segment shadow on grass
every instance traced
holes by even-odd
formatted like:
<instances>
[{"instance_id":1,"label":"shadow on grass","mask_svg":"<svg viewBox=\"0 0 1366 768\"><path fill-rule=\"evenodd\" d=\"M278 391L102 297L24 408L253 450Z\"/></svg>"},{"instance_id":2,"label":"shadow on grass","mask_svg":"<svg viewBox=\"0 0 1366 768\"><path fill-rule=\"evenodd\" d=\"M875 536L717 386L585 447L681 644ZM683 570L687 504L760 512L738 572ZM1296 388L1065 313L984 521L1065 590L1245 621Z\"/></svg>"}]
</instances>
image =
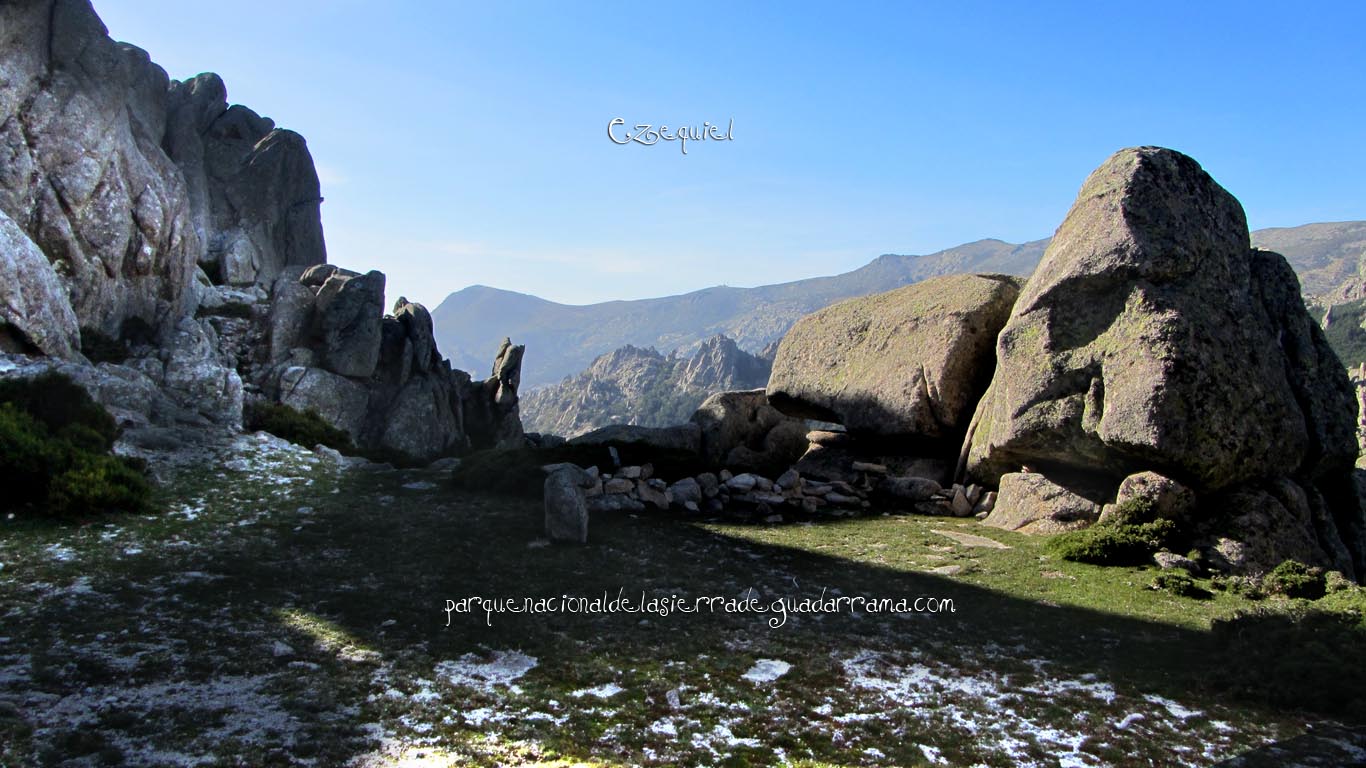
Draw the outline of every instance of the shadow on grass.
<instances>
[{"instance_id":1,"label":"shadow on grass","mask_svg":"<svg viewBox=\"0 0 1366 768\"><path fill-rule=\"evenodd\" d=\"M260 639L202 631L225 606L246 606L251 614L284 626L301 649L314 642L431 673L431 661L514 648L536 657L567 687L599 684L593 660L610 659L618 668L707 655L739 675L755 656L825 660L829 678L813 682L840 685L830 653L870 646L917 649L925 659L953 664L966 652L1048 661L1052 676L1096 674L1116 685L1172 698L1219 700L1282 718L1301 708L1338 718L1361 714L1361 687L1338 687L1340 695L1302 687L1327 673L1356 686L1362 675L1359 628L1328 622L1290 631L1268 616L1207 633L1087 609L1053 606L942 577L727 536L680 520L604 517L594 520L590 546L528 546L541 535L540 503L482 495L404 496L379 509L373 480L343 491L306 526L279 523L268 543L209 551L207 569L223 578L186 585L164 621L187 623L183 639L200 663L190 674L222 674L224 659L262 659ZM772 630L759 616L721 613L647 618L629 614L496 615L490 628L482 615L454 615L448 628L444 601L471 595L490 597L639 594L737 597L752 588L765 600L816 596L824 586L848 596L951 598L957 612L906 618L889 615L790 617L786 626ZM336 730L349 689L327 677L345 674L344 665L324 665L322 680L315 676L292 702L292 714L330 738L324 762L337 765L361 753L347 753L354 730ZM562 753L581 758L595 734L557 734L551 728L538 736ZM138 612L137 604L112 602L101 617L53 615L45 636L60 637L65 622L106 622L109 612ZM820 530L839 537L848 523L827 523ZM1260 642L1269 636L1287 639L1279 646Z\"/></svg>"}]
</instances>

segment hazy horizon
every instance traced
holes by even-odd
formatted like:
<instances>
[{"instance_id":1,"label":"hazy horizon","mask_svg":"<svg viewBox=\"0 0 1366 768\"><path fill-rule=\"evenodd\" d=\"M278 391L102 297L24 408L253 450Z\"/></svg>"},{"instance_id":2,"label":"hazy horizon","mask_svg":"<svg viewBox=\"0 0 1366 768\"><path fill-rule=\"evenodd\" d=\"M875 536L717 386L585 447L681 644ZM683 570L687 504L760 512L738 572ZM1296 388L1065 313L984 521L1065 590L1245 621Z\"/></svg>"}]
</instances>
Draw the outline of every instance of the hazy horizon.
<instances>
[{"instance_id":1,"label":"hazy horizon","mask_svg":"<svg viewBox=\"0 0 1366 768\"><path fill-rule=\"evenodd\" d=\"M723 16L656 7L399 3L388 5L307 0L278 4L268 19L226 6L187 7L164 0L93 0L113 37L138 45L178 80L211 70L224 77L231 102L244 104L307 138L322 182L329 262L387 273L390 302L400 294L434 307L450 293L478 283L572 305L680 294L718 285L755 286L848 272L885 253L927 254L988 237L1018 243L1052 235L1088 173L1120 147L1155 143L1189 153L1245 204L1252 229L1366 218L1366 157L1360 150L1366 107L1350 95L1366 86L1366 54L1353 38L1366 19L1366 7L1345 3L1318 6L1314 13L1231 3L1148 5L1140 16L1123 8L1029 7L987 3L944 7L769 5L728 8ZM610 119L627 123L733 126L734 141L689 141L686 157L676 142L620 146L607 138Z\"/></svg>"}]
</instances>

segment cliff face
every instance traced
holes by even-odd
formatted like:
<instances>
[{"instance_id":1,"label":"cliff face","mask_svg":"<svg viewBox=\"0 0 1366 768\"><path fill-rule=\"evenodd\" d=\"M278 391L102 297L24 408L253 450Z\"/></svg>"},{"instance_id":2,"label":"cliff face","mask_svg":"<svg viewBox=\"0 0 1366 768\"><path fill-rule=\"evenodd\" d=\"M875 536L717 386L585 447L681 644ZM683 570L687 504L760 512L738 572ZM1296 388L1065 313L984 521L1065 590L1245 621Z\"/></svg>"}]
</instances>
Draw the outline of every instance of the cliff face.
<instances>
[{"instance_id":1,"label":"cliff face","mask_svg":"<svg viewBox=\"0 0 1366 768\"><path fill-rule=\"evenodd\" d=\"M0 352L11 357L1 368L26 373L59 366L91 388L129 426L185 422L241 428L244 401L263 397L314 410L350 433L361 447L389 449L419 458L521 440L516 392L521 347L501 350L491 379L475 382L440 358L426 309L401 299L387 318L383 312L383 274L319 268L326 263L319 182L305 139L240 105L229 105L223 80L209 72L183 82L173 81L143 50L111 40L88 0L17 0L0 4Z\"/></svg>"},{"instance_id":2,"label":"cliff face","mask_svg":"<svg viewBox=\"0 0 1366 768\"><path fill-rule=\"evenodd\" d=\"M667 426L684 422L707 397L716 392L762 388L767 382L772 362L743 351L729 338L714 335L688 353L665 356L655 350L626 346L597 358L587 370L556 385L529 392L523 397L522 414L527 430L573 437L610 424L632 424L644 426Z\"/></svg>"},{"instance_id":3,"label":"cliff face","mask_svg":"<svg viewBox=\"0 0 1366 768\"><path fill-rule=\"evenodd\" d=\"M79 326L118 336L130 321L166 332L195 307L190 285L202 243L192 224L184 177L160 146L166 128L169 78L141 49L111 41L88 3L65 0L21 0L0 5L0 142L5 158L0 164L0 209L48 259L51 273L30 276L24 285L59 283ZM65 356L74 352L65 344L44 342L24 319L6 312L8 346ZM43 289L50 300L59 299L50 289ZM69 327L59 335L70 338Z\"/></svg>"}]
</instances>

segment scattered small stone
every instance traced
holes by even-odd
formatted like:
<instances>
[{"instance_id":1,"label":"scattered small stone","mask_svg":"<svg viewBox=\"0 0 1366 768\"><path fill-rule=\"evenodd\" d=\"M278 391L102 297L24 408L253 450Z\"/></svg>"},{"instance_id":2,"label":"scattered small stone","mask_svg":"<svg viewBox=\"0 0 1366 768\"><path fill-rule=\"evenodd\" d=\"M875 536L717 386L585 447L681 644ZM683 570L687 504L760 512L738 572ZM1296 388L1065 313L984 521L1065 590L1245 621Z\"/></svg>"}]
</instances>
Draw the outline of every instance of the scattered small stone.
<instances>
[{"instance_id":1,"label":"scattered small stone","mask_svg":"<svg viewBox=\"0 0 1366 768\"><path fill-rule=\"evenodd\" d=\"M1012 548L995 540L987 537L955 531L935 529L934 533L950 538L965 546L1001 549L1009 549Z\"/></svg>"},{"instance_id":2,"label":"scattered small stone","mask_svg":"<svg viewBox=\"0 0 1366 768\"><path fill-rule=\"evenodd\" d=\"M852 463L851 468L856 472L861 472L886 475L889 471L887 466L880 464L858 461Z\"/></svg>"}]
</instances>

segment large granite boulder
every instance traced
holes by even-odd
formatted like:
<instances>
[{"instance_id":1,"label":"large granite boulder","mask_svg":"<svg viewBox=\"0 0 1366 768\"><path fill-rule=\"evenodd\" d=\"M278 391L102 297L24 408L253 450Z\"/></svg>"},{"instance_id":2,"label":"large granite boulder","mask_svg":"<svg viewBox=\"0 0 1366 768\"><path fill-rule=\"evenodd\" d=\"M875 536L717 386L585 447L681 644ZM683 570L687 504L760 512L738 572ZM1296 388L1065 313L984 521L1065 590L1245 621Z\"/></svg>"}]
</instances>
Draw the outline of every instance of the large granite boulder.
<instances>
[{"instance_id":1,"label":"large granite boulder","mask_svg":"<svg viewBox=\"0 0 1366 768\"><path fill-rule=\"evenodd\" d=\"M973 477L993 483L1022 464L1079 469L1119 477L1151 469L1205 492L1263 476L1324 473L1350 468L1355 458L1355 400L1346 374L1302 304L1293 272L1280 255L1252 250L1242 206L1190 158L1172 150L1147 147L1119 151L1090 176L1000 333L996 374L978 412L967 446L967 470Z\"/></svg>"},{"instance_id":2,"label":"large granite boulder","mask_svg":"<svg viewBox=\"0 0 1366 768\"><path fill-rule=\"evenodd\" d=\"M334 273L318 290L314 305L314 321L322 367L344 376L367 378L374 373L380 356L385 278L381 272L372 271L363 275L352 277Z\"/></svg>"},{"instance_id":3,"label":"large granite boulder","mask_svg":"<svg viewBox=\"0 0 1366 768\"><path fill-rule=\"evenodd\" d=\"M996 337L1009 314L1019 290L1020 279L1002 275L956 275L934 278L888 292L841 302L800 319L781 341L767 390L769 403L787 415L839 423L854 434L960 440L976 404L991 378Z\"/></svg>"},{"instance_id":4,"label":"large granite boulder","mask_svg":"<svg viewBox=\"0 0 1366 768\"><path fill-rule=\"evenodd\" d=\"M0 4L0 176L0 208L44 254L64 283L67 299L80 327L91 327L116 338L130 318L159 332L168 330L193 309L192 278L201 243L191 222L184 179L161 148L169 78L141 49L112 41L88 2L61 0L21 0ZM47 337L68 337L67 328L54 325Z\"/></svg>"},{"instance_id":5,"label":"large granite boulder","mask_svg":"<svg viewBox=\"0 0 1366 768\"><path fill-rule=\"evenodd\" d=\"M50 357L73 358L80 349L80 335L76 317L57 274L43 253L13 221L8 215L0 210L0 351L24 353L35 351Z\"/></svg>"},{"instance_id":6,"label":"large granite boulder","mask_svg":"<svg viewBox=\"0 0 1366 768\"><path fill-rule=\"evenodd\" d=\"M987 525L1029 534L1053 534L1087 527L1099 518L1101 506L1077 488L1065 486L1038 473L1010 473L1001 477L997 501L991 513L983 522Z\"/></svg>"}]
</instances>

